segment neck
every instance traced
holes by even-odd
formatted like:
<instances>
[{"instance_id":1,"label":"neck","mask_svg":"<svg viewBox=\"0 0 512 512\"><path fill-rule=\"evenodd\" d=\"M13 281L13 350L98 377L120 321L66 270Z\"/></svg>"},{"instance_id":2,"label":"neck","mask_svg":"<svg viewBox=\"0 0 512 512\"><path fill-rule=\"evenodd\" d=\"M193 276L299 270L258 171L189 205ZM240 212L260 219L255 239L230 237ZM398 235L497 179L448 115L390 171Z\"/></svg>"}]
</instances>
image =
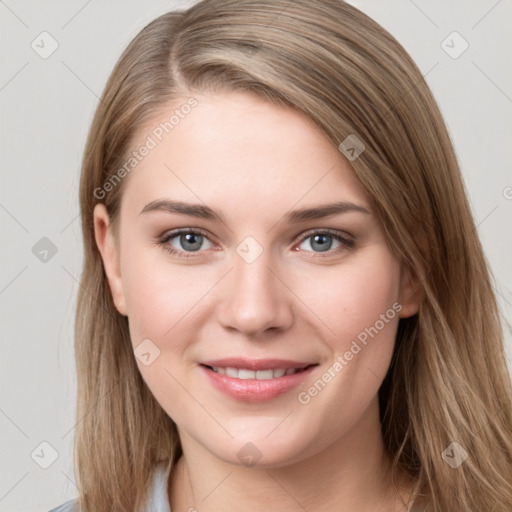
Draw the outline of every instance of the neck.
<instances>
[{"instance_id":1,"label":"neck","mask_svg":"<svg viewBox=\"0 0 512 512\"><path fill-rule=\"evenodd\" d=\"M293 463L274 467L246 467L229 463L214 456L185 433L179 432L184 454L173 469L169 483L169 501L172 512L190 512L197 510L208 512L231 509L249 512L265 510L269 512L296 512L300 510L311 512L354 511L391 512L406 511L410 492L410 482L401 474L396 490L390 476L390 460L384 447L378 414L378 404L374 403L353 427L340 438L326 443L325 447L313 456Z\"/></svg>"}]
</instances>

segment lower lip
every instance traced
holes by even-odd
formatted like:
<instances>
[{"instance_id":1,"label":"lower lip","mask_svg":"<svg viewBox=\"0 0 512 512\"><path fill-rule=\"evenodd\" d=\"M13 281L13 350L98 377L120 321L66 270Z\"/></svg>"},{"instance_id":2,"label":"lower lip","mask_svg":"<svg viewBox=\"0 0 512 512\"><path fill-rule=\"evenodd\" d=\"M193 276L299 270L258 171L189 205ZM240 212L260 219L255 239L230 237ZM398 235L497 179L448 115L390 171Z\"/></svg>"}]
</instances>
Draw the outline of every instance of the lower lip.
<instances>
[{"instance_id":1,"label":"lower lip","mask_svg":"<svg viewBox=\"0 0 512 512\"><path fill-rule=\"evenodd\" d=\"M293 389L305 380L312 372L316 366L311 366L300 372L289 375L271 379L260 380L256 379L240 379L217 373L204 365L199 365L215 388L229 396L238 400L248 402L259 402L271 400Z\"/></svg>"}]
</instances>

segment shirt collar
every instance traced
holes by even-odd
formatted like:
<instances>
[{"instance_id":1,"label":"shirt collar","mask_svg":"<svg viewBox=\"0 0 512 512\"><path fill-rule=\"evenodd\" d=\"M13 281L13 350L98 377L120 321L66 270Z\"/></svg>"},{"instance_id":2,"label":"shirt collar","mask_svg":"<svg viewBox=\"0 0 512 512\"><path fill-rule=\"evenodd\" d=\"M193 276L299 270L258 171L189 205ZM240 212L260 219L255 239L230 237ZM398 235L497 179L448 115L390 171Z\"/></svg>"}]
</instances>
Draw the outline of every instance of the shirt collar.
<instances>
[{"instance_id":1,"label":"shirt collar","mask_svg":"<svg viewBox=\"0 0 512 512\"><path fill-rule=\"evenodd\" d=\"M145 510L148 512L171 512L168 498L167 489L168 479L171 466L171 462L162 462L156 466L150 485L150 490L148 497L147 505Z\"/></svg>"}]
</instances>

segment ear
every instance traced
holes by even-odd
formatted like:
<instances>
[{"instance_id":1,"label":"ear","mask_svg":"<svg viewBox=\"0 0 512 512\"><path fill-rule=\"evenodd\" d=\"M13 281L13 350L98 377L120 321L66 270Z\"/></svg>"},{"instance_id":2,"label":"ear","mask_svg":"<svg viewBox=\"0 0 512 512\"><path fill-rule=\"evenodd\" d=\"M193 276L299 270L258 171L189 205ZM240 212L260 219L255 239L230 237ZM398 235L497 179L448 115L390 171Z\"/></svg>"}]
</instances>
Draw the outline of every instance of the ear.
<instances>
[{"instance_id":1,"label":"ear","mask_svg":"<svg viewBox=\"0 0 512 512\"><path fill-rule=\"evenodd\" d=\"M93 215L94 217L94 224L95 240L102 258L105 271L114 302L118 311L123 315L127 316L124 292L122 283L120 270L118 248L115 242L110 219L104 204L100 203L95 206Z\"/></svg>"},{"instance_id":2,"label":"ear","mask_svg":"<svg viewBox=\"0 0 512 512\"><path fill-rule=\"evenodd\" d=\"M423 290L419 279L415 272L408 266L402 266L401 272L399 302L402 306L400 313L400 318L407 318L417 313L423 297Z\"/></svg>"}]
</instances>

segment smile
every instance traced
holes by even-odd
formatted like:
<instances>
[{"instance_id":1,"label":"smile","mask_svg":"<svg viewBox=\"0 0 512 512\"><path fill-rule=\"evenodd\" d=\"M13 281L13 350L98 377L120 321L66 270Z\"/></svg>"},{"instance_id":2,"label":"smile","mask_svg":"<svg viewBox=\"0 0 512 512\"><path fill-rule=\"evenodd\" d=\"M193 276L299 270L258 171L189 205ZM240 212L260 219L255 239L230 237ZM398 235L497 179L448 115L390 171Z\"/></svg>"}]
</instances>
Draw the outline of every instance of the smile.
<instances>
[{"instance_id":1,"label":"smile","mask_svg":"<svg viewBox=\"0 0 512 512\"><path fill-rule=\"evenodd\" d=\"M304 368L290 368L286 369L282 368L276 369L259 370L255 371L250 369L227 367L209 367L210 369L219 374L228 376L229 377L244 380L254 379L259 380L268 380L290 375L306 370Z\"/></svg>"},{"instance_id":2,"label":"smile","mask_svg":"<svg viewBox=\"0 0 512 512\"><path fill-rule=\"evenodd\" d=\"M318 368L319 364L312 364L300 367L278 368L261 368L262 363L255 363L260 369L236 368L232 366L223 366L200 364L199 366L207 380L216 390L233 399L244 402L263 402L272 400L291 391L305 381Z\"/></svg>"}]
</instances>

